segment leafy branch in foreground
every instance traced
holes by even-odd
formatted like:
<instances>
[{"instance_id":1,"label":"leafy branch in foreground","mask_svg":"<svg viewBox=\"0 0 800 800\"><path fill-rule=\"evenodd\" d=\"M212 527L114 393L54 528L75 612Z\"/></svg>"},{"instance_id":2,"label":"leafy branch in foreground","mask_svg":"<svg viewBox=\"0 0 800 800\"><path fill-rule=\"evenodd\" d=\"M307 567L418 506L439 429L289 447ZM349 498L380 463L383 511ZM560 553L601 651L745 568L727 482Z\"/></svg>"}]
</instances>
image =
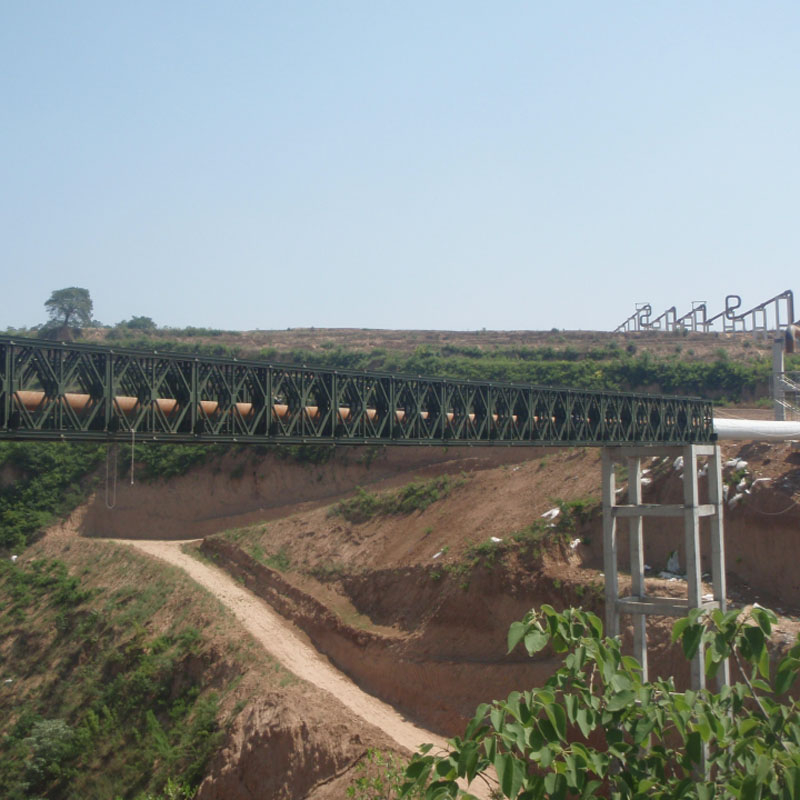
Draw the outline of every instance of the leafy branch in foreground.
<instances>
[{"instance_id":1,"label":"leafy branch in foreground","mask_svg":"<svg viewBox=\"0 0 800 800\"><path fill-rule=\"evenodd\" d=\"M426 798L471 797L456 781L470 784L480 778L492 784L497 797L531 799L605 796L627 800L679 798L756 800L763 798L800 799L800 717L796 701L782 697L792 687L800 667L800 638L779 662L772 683L767 645L775 614L757 606L749 613L693 610L674 625L673 641L680 640L686 656L691 659L704 644L706 672L712 677L726 658L733 659L742 680L719 691L677 691L672 678L645 682L638 661L622 654L620 639L603 637L602 622L593 614L577 608L559 612L546 605L511 626L508 638L509 652L522 643L531 657L547 647L564 656L564 663L543 687L510 694L506 700L479 706L463 737L451 739L447 755L432 755L428 745L415 755L406 772L405 792L424 790Z\"/></svg>"}]
</instances>

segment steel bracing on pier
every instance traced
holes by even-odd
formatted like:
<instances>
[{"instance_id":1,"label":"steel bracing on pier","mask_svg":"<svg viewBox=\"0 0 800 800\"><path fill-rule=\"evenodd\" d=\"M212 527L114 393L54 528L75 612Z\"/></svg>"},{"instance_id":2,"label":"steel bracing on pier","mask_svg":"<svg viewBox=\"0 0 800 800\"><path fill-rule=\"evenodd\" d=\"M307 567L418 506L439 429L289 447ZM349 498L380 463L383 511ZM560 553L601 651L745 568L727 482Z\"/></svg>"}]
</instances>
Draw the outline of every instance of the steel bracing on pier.
<instances>
[{"instance_id":1,"label":"steel bracing on pier","mask_svg":"<svg viewBox=\"0 0 800 800\"><path fill-rule=\"evenodd\" d=\"M0 440L62 439L96 441L150 440L176 442L346 443L489 445L574 445L683 444L711 442L714 437L710 402L695 398L552 388L497 382L467 381L289 365L251 360L140 351L0 336Z\"/></svg>"}]
</instances>

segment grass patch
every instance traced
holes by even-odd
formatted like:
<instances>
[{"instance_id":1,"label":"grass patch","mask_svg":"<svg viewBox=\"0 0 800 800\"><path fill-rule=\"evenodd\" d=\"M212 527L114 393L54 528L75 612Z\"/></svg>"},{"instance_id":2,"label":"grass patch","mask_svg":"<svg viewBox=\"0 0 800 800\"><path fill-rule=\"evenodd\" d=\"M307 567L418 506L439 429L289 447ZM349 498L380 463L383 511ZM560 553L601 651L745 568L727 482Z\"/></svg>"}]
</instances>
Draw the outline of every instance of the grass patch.
<instances>
[{"instance_id":1,"label":"grass patch","mask_svg":"<svg viewBox=\"0 0 800 800\"><path fill-rule=\"evenodd\" d=\"M554 501L561 513L556 519L556 531L560 533L572 533L581 525L587 522L600 511L602 505L600 500L594 497L589 496L568 501L558 499Z\"/></svg>"},{"instance_id":2,"label":"grass patch","mask_svg":"<svg viewBox=\"0 0 800 800\"><path fill-rule=\"evenodd\" d=\"M497 561L502 559L508 548L507 543L503 541L497 542L488 539L478 544L470 546L466 552L466 557L471 563L473 567L483 564L490 569L494 567Z\"/></svg>"},{"instance_id":3,"label":"grass patch","mask_svg":"<svg viewBox=\"0 0 800 800\"><path fill-rule=\"evenodd\" d=\"M371 493L358 486L355 496L334 505L329 512L331 516L340 516L352 523L364 522L375 517L385 515L403 515L424 510L434 503L448 496L454 488L462 485L465 481L464 477L456 479L445 475L425 481L415 481L396 491L380 493Z\"/></svg>"},{"instance_id":4,"label":"grass patch","mask_svg":"<svg viewBox=\"0 0 800 800\"><path fill-rule=\"evenodd\" d=\"M559 508L560 514L551 522L539 517L527 526L512 533L510 539L518 545L524 552L536 558L540 557L543 551L545 540L549 537L563 544L574 535L579 527L586 523L601 510L601 502L596 498L589 496L572 500L556 499L552 501L555 507Z\"/></svg>"},{"instance_id":5,"label":"grass patch","mask_svg":"<svg viewBox=\"0 0 800 800\"><path fill-rule=\"evenodd\" d=\"M336 581L348 573L348 568L344 563L340 562L332 561L318 564L309 568L307 572L316 579L322 582Z\"/></svg>"},{"instance_id":6,"label":"grass patch","mask_svg":"<svg viewBox=\"0 0 800 800\"><path fill-rule=\"evenodd\" d=\"M280 546L278 552L267 558L266 562L269 567L281 572L287 572L291 570L292 566L291 558L284 546Z\"/></svg>"},{"instance_id":7,"label":"grass patch","mask_svg":"<svg viewBox=\"0 0 800 800\"><path fill-rule=\"evenodd\" d=\"M255 560L261 564L269 567L280 572L287 572L291 570L292 566L291 558L285 546L281 546L277 552L271 555L267 555L262 546L258 543L253 543L248 549L248 554Z\"/></svg>"},{"instance_id":8,"label":"grass patch","mask_svg":"<svg viewBox=\"0 0 800 800\"><path fill-rule=\"evenodd\" d=\"M9 800L37 797L191 797L204 776L207 759L217 750L225 729L219 713L221 695L237 682L235 675L226 683L213 684L213 669L196 676L187 666L203 658L206 646L197 620L213 599L202 592L194 592L191 601L193 623L185 613L188 582L171 570L120 548L93 543L91 560L79 573L97 585L87 588L62 560L43 558L16 562L0 561L0 603L7 612L0 617L0 638L8 643L2 666L4 706L13 692L13 701L0 723L0 785Z\"/></svg>"}]
</instances>

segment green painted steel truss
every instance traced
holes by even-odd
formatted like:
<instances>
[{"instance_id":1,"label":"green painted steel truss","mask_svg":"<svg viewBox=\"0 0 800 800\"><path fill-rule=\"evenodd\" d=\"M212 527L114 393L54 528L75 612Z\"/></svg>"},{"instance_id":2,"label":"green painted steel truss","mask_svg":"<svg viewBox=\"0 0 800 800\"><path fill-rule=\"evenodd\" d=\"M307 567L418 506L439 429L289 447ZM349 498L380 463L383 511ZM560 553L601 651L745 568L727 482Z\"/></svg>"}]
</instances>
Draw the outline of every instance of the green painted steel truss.
<instances>
[{"instance_id":1,"label":"green painted steel truss","mask_svg":"<svg viewBox=\"0 0 800 800\"><path fill-rule=\"evenodd\" d=\"M59 439L113 441L140 439L179 442L343 443L506 445L591 445L707 442L713 440L711 402L694 398L549 388L507 383L466 381L294 366L246 360L123 350L94 346L0 337L0 440Z\"/></svg>"}]
</instances>

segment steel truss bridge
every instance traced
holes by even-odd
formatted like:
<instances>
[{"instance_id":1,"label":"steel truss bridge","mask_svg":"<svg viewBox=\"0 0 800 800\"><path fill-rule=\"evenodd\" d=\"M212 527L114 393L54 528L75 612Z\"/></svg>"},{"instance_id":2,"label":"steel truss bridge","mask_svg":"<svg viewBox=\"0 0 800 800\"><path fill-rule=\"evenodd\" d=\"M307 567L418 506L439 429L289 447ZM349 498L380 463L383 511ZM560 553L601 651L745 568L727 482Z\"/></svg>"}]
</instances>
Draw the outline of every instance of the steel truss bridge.
<instances>
[{"instance_id":1,"label":"steel truss bridge","mask_svg":"<svg viewBox=\"0 0 800 800\"><path fill-rule=\"evenodd\" d=\"M558 445L690 444L714 441L711 403L697 398L565 389L488 381L467 381L267 363L253 360L130 350L0 336L0 440L152 441L167 442L320 443L410 445Z\"/></svg>"}]
</instances>

